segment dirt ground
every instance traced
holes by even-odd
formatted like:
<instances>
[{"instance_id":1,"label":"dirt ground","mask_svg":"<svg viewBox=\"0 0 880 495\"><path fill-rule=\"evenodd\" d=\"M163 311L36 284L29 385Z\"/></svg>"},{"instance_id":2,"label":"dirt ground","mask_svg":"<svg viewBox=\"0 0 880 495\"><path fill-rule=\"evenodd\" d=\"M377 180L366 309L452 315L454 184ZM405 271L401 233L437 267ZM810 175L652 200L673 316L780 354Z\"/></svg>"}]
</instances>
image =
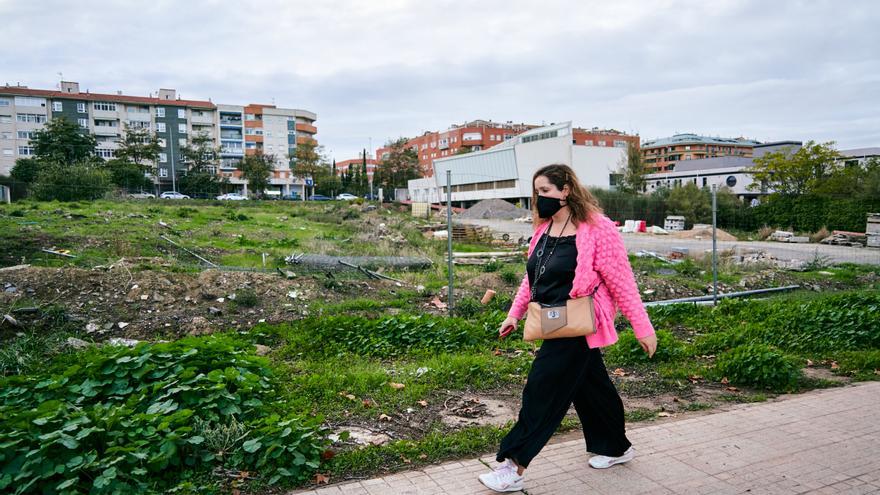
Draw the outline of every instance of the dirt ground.
<instances>
[{"instance_id":1,"label":"dirt ground","mask_svg":"<svg viewBox=\"0 0 880 495\"><path fill-rule=\"evenodd\" d=\"M166 271L134 270L134 265L145 260L123 260L108 267L91 269L29 267L0 269L0 307L43 306L57 303L66 307L68 316L81 322L88 335L96 341L116 337L146 340L205 334L229 328L251 326L261 322L275 323L301 318L309 314L309 303L316 298L330 303L345 297L344 290L364 293L395 286L394 282L379 280L345 280L337 282L347 287L338 292L325 289L320 276L306 276L289 279L269 273L208 270L197 273L178 273ZM256 296L246 301L239 297L245 292Z\"/></svg>"}]
</instances>

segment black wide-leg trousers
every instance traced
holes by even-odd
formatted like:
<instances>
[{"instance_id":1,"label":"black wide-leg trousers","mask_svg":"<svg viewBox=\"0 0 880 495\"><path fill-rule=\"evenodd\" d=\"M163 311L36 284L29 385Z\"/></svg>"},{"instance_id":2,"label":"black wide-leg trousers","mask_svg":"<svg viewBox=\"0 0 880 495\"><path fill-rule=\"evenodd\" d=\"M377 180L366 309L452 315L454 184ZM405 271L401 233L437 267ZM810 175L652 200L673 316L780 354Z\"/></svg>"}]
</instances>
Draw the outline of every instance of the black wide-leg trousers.
<instances>
[{"instance_id":1,"label":"black wide-leg trousers","mask_svg":"<svg viewBox=\"0 0 880 495\"><path fill-rule=\"evenodd\" d=\"M560 424L572 402L581 422L588 452L615 457L622 455L631 445L625 434L624 410L622 401L607 372L600 349L589 349L585 337L544 340L532 365L523 393L522 405L516 424L502 441L497 457L499 463L509 458L525 468L546 444Z\"/></svg>"}]
</instances>

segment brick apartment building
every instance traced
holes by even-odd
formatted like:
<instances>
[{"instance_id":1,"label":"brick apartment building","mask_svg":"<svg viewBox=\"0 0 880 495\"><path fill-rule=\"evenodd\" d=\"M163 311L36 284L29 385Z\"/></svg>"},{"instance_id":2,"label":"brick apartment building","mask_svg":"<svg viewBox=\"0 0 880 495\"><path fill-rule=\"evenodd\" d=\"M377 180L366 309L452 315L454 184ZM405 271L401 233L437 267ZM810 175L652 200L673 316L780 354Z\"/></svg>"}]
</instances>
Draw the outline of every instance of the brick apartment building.
<instances>
[{"instance_id":1,"label":"brick apartment building","mask_svg":"<svg viewBox=\"0 0 880 495\"><path fill-rule=\"evenodd\" d=\"M688 134L677 134L670 137L646 141L641 146L641 153L646 169L651 173L674 171L677 162L689 160L730 156L751 158L753 154L753 147L762 143L757 141L744 138L730 138L710 137L687 133Z\"/></svg>"}]
</instances>

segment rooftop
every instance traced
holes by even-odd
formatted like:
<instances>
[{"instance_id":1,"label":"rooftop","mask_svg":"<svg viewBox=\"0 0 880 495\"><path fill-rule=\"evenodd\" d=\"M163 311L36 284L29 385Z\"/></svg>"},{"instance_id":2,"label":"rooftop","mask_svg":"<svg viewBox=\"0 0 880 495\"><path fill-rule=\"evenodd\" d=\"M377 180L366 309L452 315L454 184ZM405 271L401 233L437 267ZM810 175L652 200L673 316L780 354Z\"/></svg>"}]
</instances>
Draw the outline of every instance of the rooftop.
<instances>
[{"instance_id":1,"label":"rooftop","mask_svg":"<svg viewBox=\"0 0 880 495\"><path fill-rule=\"evenodd\" d=\"M215 104L210 101L175 99L166 99L155 97L132 96L119 94L108 94L84 92L71 93L54 90L33 89L22 86L0 86L0 94L24 96L32 96L48 98L94 101L102 101L148 105L156 105L179 106L212 109L216 108Z\"/></svg>"},{"instance_id":2,"label":"rooftop","mask_svg":"<svg viewBox=\"0 0 880 495\"><path fill-rule=\"evenodd\" d=\"M642 143L642 149L663 146L687 144L699 144L728 145L754 146L762 144L758 141L741 137L737 138L727 138L703 136L690 133L683 134L677 134L669 137L646 141Z\"/></svg>"}]
</instances>

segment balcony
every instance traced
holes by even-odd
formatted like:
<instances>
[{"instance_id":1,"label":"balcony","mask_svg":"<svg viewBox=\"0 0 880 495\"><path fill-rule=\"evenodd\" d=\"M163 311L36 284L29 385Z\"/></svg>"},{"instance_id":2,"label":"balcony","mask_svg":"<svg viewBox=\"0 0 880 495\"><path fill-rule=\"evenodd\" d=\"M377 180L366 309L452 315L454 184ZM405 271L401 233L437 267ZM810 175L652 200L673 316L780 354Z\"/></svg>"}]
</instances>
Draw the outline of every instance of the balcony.
<instances>
[{"instance_id":1,"label":"balcony","mask_svg":"<svg viewBox=\"0 0 880 495\"><path fill-rule=\"evenodd\" d=\"M226 156L243 156L245 151L241 148L221 148L221 155Z\"/></svg>"},{"instance_id":2,"label":"balcony","mask_svg":"<svg viewBox=\"0 0 880 495\"><path fill-rule=\"evenodd\" d=\"M96 125L94 128L94 134L97 136L119 136L120 130L119 126L100 126Z\"/></svg>"},{"instance_id":3,"label":"balcony","mask_svg":"<svg viewBox=\"0 0 880 495\"><path fill-rule=\"evenodd\" d=\"M204 113L200 115L193 113L191 120L193 125L213 125L214 120L213 119L213 114L209 113Z\"/></svg>"},{"instance_id":4,"label":"balcony","mask_svg":"<svg viewBox=\"0 0 880 495\"><path fill-rule=\"evenodd\" d=\"M297 136L297 144L306 144L308 143L317 144L317 141L313 138L309 136Z\"/></svg>"},{"instance_id":5,"label":"balcony","mask_svg":"<svg viewBox=\"0 0 880 495\"><path fill-rule=\"evenodd\" d=\"M313 125L302 123L296 123L295 127L297 132L302 132L310 134L317 134L317 128Z\"/></svg>"}]
</instances>

